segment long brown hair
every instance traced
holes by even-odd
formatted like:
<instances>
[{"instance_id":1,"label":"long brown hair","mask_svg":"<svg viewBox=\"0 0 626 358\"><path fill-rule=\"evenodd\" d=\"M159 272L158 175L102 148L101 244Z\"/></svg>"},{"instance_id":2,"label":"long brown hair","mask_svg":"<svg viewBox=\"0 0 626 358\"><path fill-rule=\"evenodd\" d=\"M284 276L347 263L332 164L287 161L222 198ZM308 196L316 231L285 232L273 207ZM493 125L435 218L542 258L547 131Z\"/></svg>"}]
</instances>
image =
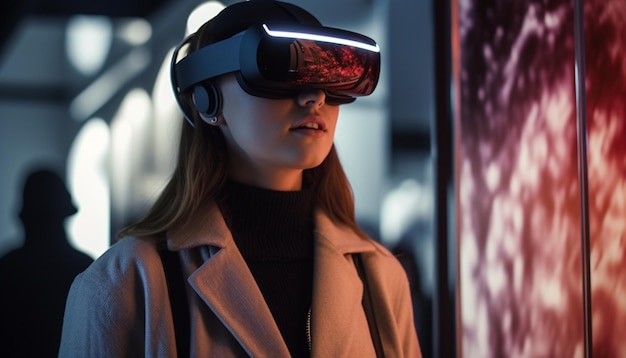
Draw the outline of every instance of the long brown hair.
<instances>
[{"instance_id":1,"label":"long brown hair","mask_svg":"<svg viewBox=\"0 0 626 358\"><path fill-rule=\"evenodd\" d=\"M190 93L183 93L180 97L181 106L190 119L195 123L194 127L183 121L176 167L171 178L155 203L143 218L121 230L117 237L132 236L148 236L163 239L168 230L187 224L205 201L212 200L219 194L228 178L228 159L226 142L219 128L205 124L192 105ZM270 18L293 22L295 13L299 22L319 23L313 16L302 9L289 4L282 5L280 9L273 8L278 2L249 1L229 6L216 17L203 25L189 42L189 52L231 36L262 20ZM327 158L317 167L303 171L303 181L312 187L315 193L316 208L323 211L335 222L346 225L352 229L360 236L365 237L365 233L358 227L355 216L353 192L333 144ZM288 5L290 11L286 14L283 7Z\"/></svg>"},{"instance_id":2,"label":"long brown hair","mask_svg":"<svg viewBox=\"0 0 626 358\"><path fill-rule=\"evenodd\" d=\"M194 214L206 200L211 200L219 194L228 178L228 159L225 141L220 129L195 121L199 125L195 129L184 122L180 143L177 164L172 176L155 203L143 218L121 230L117 237L134 236L150 236L164 240L166 232L177 226L184 225L194 218ZM310 184L315 193L315 207L325 213L335 222L346 225L362 237L367 236L359 227L356 221L353 195L351 187L341 164L334 145L325 159L318 167L303 171L303 181Z\"/></svg>"}]
</instances>

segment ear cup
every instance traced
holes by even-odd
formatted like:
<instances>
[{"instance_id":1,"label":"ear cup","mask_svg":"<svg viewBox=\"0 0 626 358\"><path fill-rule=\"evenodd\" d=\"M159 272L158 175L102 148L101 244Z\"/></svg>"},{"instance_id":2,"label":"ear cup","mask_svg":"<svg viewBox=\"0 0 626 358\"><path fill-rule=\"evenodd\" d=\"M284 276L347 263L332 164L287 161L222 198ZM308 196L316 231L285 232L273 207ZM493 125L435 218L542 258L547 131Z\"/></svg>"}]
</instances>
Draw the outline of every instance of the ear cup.
<instances>
[{"instance_id":1,"label":"ear cup","mask_svg":"<svg viewBox=\"0 0 626 358\"><path fill-rule=\"evenodd\" d=\"M196 109L202 114L208 117L215 117L218 115L220 106L220 98L219 93L217 89L213 83L207 83L209 84L195 86L194 91L194 100Z\"/></svg>"}]
</instances>

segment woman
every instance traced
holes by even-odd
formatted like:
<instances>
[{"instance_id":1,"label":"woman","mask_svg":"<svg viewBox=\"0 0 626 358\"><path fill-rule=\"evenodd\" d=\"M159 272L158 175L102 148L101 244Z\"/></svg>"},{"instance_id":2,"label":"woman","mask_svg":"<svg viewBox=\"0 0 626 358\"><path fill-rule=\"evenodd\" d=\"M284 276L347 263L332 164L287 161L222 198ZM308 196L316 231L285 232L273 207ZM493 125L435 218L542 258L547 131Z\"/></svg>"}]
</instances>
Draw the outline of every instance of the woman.
<instances>
[{"instance_id":1,"label":"woman","mask_svg":"<svg viewBox=\"0 0 626 358\"><path fill-rule=\"evenodd\" d=\"M172 61L172 80L175 94L188 123L183 123L177 167L165 190L144 218L119 233L124 238L114 245L74 282L68 298L60 356L163 357L183 356L206 357L341 357L421 357L414 325L410 294L405 273L396 259L357 228L350 187L332 143L340 105L373 92L379 73L377 47L361 35L323 27L311 14L296 6L282 2L255 0L230 5L177 48ZM188 45L188 54L178 62L178 50Z\"/></svg>"}]
</instances>

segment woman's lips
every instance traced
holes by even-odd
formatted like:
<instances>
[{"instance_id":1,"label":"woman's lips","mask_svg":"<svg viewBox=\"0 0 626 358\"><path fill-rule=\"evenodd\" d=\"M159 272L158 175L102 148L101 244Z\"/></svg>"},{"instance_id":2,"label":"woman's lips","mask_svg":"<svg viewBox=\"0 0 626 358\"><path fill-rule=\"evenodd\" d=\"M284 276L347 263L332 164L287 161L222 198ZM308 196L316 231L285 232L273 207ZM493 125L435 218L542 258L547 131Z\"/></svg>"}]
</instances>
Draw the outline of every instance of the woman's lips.
<instances>
[{"instance_id":1,"label":"woman's lips","mask_svg":"<svg viewBox=\"0 0 626 358\"><path fill-rule=\"evenodd\" d=\"M301 135L311 136L315 137L319 137L323 136L326 132L326 124L322 119L317 116L309 116L295 124L290 130L293 133L297 133Z\"/></svg>"}]
</instances>

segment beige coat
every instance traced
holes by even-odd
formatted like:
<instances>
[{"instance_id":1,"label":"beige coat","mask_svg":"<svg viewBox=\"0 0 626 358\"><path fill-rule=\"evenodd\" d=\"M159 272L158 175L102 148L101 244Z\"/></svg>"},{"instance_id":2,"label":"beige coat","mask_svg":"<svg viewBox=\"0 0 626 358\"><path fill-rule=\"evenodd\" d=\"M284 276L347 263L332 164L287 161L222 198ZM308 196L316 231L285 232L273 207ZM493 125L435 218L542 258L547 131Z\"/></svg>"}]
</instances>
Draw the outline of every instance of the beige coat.
<instances>
[{"instance_id":1,"label":"beige coat","mask_svg":"<svg viewBox=\"0 0 626 358\"><path fill-rule=\"evenodd\" d=\"M68 298L59 357L176 357L176 351L173 324L167 288L160 258L153 240L127 238L115 244L83 273L75 279ZM386 249L374 242L361 239L350 230L332 223L325 215L317 213L316 219L314 280L311 323L312 357L374 357L375 353L361 301L363 287L350 254L361 252L370 278L375 309L386 357L421 357L413 319L410 291L405 273L399 263ZM191 353L193 357L289 357L289 352L266 304L217 207L212 206L205 220L200 220L197 227L170 233L168 240L169 249L179 251L188 279L188 293L191 318Z\"/></svg>"}]
</instances>

